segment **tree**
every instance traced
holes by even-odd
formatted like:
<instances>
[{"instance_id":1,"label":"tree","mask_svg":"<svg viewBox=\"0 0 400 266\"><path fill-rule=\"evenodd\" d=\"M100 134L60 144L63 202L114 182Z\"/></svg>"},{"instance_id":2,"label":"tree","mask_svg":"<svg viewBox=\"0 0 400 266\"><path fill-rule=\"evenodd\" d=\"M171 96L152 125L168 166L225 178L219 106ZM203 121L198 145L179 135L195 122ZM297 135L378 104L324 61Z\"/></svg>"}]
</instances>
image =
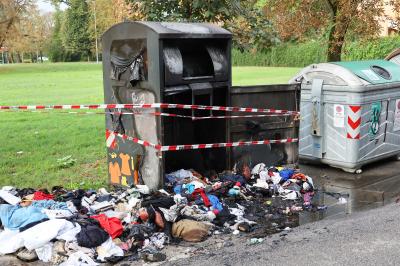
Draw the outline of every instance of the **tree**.
<instances>
[{"instance_id":1,"label":"tree","mask_svg":"<svg viewBox=\"0 0 400 266\"><path fill-rule=\"evenodd\" d=\"M252 52L267 50L279 41L276 35L276 33L271 22L264 15L261 8L255 3L248 3L240 14L233 16L230 20L226 21L224 27L233 33L233 40L235 48L237 48L241 51L254 51Z\"/></svg>"},{"instance_id":2,"label":"tree","mask_svg":"<svg viewBox=\"0 0 400 266\"><path fill-rule=\"evenodd\" d=\"M63 32L63 36L62 38L64 47L69 51L74 54L80 56L85 56L89 59L91 54L91 50L92 42L90 38L89 27L89 20L90 16L89 14L88 5L86 1L78 0L69 0L70 7L66 10L64 24L62 28Z\"/></svg>"},{"instance_id":3,"label":"tree","mask_svg":"<svg viewBox=\"0 0 400 266\"><path fill-rule=\"evenodd\" d=\"M130 3L125 0L91 0L89 3L89 10L91 15L89 29L91 36L94 40L97 36L97 38L103 34L108 28L117 23L124 21L125 19L140 20L144 19L143 13L141 13L139 9L137 4ZM96 14L96 20L94 19ZM95 25L95 20L96 22L96 28Z\"/></svg>"},{"instance_id":4,"label":"tree","mask_svg":"<svg viewBox=\"0 0 400 266\"><path fill-rule=\"evenodd\" d=\"M9 34L12 30L14 26L18 23L21 18L27 11L32 5L32 0L0 0L0 47L4 46L4 43L9 36Z\"/></svg>"},{"instance_id":5,"label":"tree","mask_svg":"<svg viewBox=\"0 0 400 266\"><path fill-rule=\"evenodd\" d=\"M233 34L234 45L241 50L252 50L256 49L261 50L268 49L276 40L271 24L262 12L262 7L257 0L130 0L130 2L136 4L136 8L141 11L147 20L154 21L170 21L193 22L208 22L215 23L230 30Z\"/></svg>"},{"instance_id":6,"label":"tree","mask_svg":"<svg viewBox=\"0 0 400 266\"><path fill-rule=\"evenodd\" d=\"M49 57L52 62L56 62L65 61L66 53L64 45L63 47L62 38L62 31L61 33L63 18L64 12L57 8L55 14L54 12L53 17L54 23L52 31L48 48L49 52Z\"/></svg>"},{"instance_id":7,"label":"tree","mask_svg":"<svg viewBox=\"0 0 400 266\"><path fill-rule=\"evenodd\" d=\"M36 10L36 13L30 13L30 19L32 27L32 32L28 35L32 41L35 46L37 53L37 61L43 62L43 52L47 47L50 40L53 25L53 21L52 17L50 13L42 14Z\"/></svg>"},{"instance_id":8,"label":"tree","mask_svg":"<svg viewBox=\"0 0 400 266\"><path fill-rule=\"evenodd\" d=\"M241 2L245 2L247 1L233 0L130 0L130 2L138 5L138 6L145 15L147 20L154 21L176 21L199 22L223 22L231 19L235 15L239 14L241 11Z\"/></svg>"},{"instance_id":9,"label":"tree","mask_svg":"<svg viewBox=\"0 0 400 266\"><path fill-rule=\"evenodd\" d=\"M384 0L287 0L283 1L279 0L267 0L265 7L265 12L268 18L272 20L282 40L301 40L313 34L326 34L328 43L327 61L340 61L344 43L349 35L358 35L362 37L374 37L379 33L380 25L380 21L384 16L384 8L388 1ZM400 0L391 0L390 3L394 9L399 6Z\"/></svg>"},{"instance_id":10,"label":"tree","mask_svg":"<svg viewBox=\"0 0 400 266\"><path fill-rule=\"evenodd\" d=\"M25 52L31 54L31 60L34 61L42 57L43 52L47 45L52 27L52 20L50 14L41 14L35 5L29 5L26 9L24 13L21 13L17 20L10 29L7 38L4 42L5 45L13 55L11 62L23 62Z\"/></svg>"}]
</instances>

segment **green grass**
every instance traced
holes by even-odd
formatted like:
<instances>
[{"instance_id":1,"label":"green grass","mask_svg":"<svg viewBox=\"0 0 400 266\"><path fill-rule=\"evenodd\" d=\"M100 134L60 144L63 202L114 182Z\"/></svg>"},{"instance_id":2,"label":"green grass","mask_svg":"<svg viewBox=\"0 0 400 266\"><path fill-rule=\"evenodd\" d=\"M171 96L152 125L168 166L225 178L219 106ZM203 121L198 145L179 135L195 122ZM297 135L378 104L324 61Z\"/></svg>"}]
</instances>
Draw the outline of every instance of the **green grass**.
<instances>
[{"instance_id":1,"label":"green grass","mask_svg":"<svg viewBox=\"0 0 400 266\"><path fill-rule=\"evenodd\" d=\"M300 68L295 68L273 67L233 67L232 73L233 85L241 86L242 85L252 85L275 84L284 84L288 82L290 78L294 77L300 70Z\"/></svg>"},{"instance_id":2,"label":"green grass","mask_svg":"<svg viewBox=\"0 0 400 266\"><path fill-rule=\"evenodd\" d=\"M22 187L44 187L49 188L55 185L62 185L68 188L85 187L83 188L107 186L107 176L104 131L104 117L100 115L79 115L48 113L42 114L34 113L0 112L0 131L2 132L0 140L0 186L7 185ZM101 65L89 63L60 63L36 65L32 64L8 65L0 65L0 105L51 104L72 104L99 103L103 102L103 93ZM233 68L233 85L252 85L278 83L285 83L300 69L292 68L237 67ZM77 160L76 164L68 168L60 168L56 160L70 155Z\"/></svg>"}]
</instances>

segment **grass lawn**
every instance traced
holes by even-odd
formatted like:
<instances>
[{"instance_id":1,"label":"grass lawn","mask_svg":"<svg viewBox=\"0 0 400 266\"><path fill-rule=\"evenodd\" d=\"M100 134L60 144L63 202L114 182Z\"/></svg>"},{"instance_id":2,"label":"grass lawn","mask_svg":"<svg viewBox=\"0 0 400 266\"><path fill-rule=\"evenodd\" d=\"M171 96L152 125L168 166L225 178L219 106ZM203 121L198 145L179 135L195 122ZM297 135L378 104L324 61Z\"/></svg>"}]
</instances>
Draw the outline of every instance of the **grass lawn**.
<instances>
[{"instance_id":1,"label":"grass lawn","mask_svg":"<svg viewBox=\"0 0 400 266\"><path fill-rule=\"evenodd\" d=\"M0 186L7 185L22 187L50 187L54 185L62 185L68 188L85 187L98 187L107 185L107 176L104 131L104 117L100 115L79 115L48 113L43 114L10 112L2 111L0 115L0 130L2 134L0 145ZM103 91L101 65L90 63L60 63L37 65L30 64L18 65L0 65L0 105L49 104L80 104L99 103L103 102ZM233 85L251 85L279 83L285 83L300 69L292 68L235 67L233 71ZM57 159L70 156L77 161L74 166L66 168L60 167Z\"/></svg>"},{"instance_id":2,"label":"grass lawn","mask_svg":"<svg viewBox=\"0 0 400 266\"><path fill-rule=\"evenodd\" d=\"M271 67L233 67L232 73L233 85L239 86L244 85L252 85L275 84L285 84L301 70L298 68Z\"/></svg>"}]
</instances>

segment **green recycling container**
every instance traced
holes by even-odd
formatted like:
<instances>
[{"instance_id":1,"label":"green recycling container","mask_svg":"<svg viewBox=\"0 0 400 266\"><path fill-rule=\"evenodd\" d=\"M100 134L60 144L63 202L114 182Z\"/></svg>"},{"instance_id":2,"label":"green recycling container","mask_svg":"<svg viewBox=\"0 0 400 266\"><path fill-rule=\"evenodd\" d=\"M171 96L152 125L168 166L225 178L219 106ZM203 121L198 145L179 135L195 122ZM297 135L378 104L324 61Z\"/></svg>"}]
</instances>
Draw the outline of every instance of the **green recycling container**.
<instances>
[{"instance_id":1,"label":"green recycling container","mask_svg":"<svg viewBox=\"0 0 400 266\"><path fill-rule=\"evenodd\" d=\"M301 83L301 100L300 109L301 113L300 130L299 156L300 160L318 162L342 169L348 172L355 172L360 173L363 165L389 157L399 156L400 152L400 66L392 62L383 60L342 62L316 64L306 67L296 76L289 83Z\"/></svg>"}]
</instances>

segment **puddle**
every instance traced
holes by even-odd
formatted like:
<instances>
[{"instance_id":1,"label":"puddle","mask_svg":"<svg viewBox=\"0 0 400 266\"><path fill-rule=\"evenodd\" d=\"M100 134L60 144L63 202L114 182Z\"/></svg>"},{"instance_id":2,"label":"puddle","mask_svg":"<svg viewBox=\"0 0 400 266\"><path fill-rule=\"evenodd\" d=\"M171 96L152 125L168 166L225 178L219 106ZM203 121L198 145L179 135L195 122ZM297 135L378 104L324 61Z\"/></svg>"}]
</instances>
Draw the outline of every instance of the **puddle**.
<instances>
[{"instance_id":1,"label":"puddle","mask_svg":"<svg viewBox=\"0 0 400 266\"><path fill-rule=\"evenodd\" d=\"M400 195L400 161L389 161L372 164L365 168L362 174L350 174L343 171L325 166L300 166L301 170L308 175L312 176L315 184L319 189L313 200L315 204L328 206L325 211L316 213L305 212L299 213L299 225L320 220L329 217L339 217L349 215L355 212L381 207L387 204L393 203Z\"/></svg>"},{"instance_id":2,"label":"puddle","mask_svg":"<svg viewBox=\"0 0 400 266\"><path fill-rule=\"evenodd\" d=\"M314 208L310 210L305 210L298 212L285 213L285 208L293 205L293 201L285 201L278 197L271 198L267 197L256 198L251 201L238 201L236 202L245 207L246 211L245 218L257 222L250 233L246 234L246 238L251 238L255 237L259 238L278 233L285 236L285 229L290 228L324 219L330 217L344 217L358 211L366 210L379 207L394 202L400 195L400 172L396 169L400 169L400 162L396 161L388 161L390 162L372 165L366 169L362 175L349 174L337 169L321 166L300 166L301 172L305 173L313 178L314 184L318 190L314 196L313 201ZM236 207L235 202L230 202L227 199L226 203L231 207Z\"/></svg>"}]
</instances>

